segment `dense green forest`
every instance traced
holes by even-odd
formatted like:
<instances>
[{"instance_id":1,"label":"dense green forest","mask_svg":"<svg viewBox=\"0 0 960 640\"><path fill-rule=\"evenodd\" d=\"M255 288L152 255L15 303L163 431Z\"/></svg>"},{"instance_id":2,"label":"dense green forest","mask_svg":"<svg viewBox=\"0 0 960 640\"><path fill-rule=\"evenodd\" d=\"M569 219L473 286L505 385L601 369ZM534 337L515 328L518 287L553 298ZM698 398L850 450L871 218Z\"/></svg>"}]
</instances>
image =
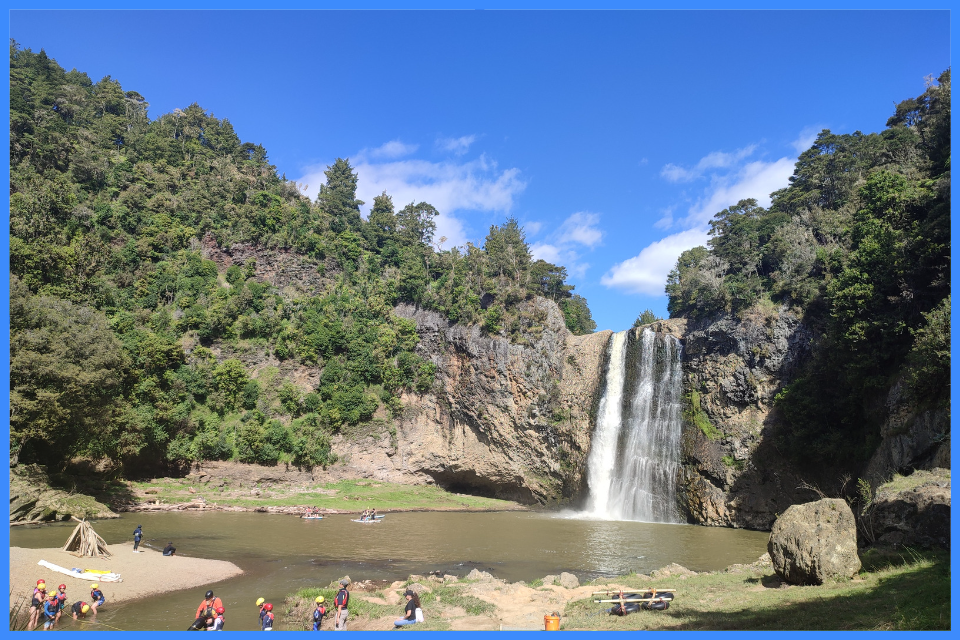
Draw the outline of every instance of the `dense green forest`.
<instances>
[{"instance_id":1,"label":"dense green forest","mask_svg":"<svg viewBox=\"0 0 960 640\"><path fill-rule=\"evenodd\" d=\"M60 464L77 455L118 460L128 472L163 459L175 463L211 458L317 466L331 461L330 436L352 426L378 420L386 428L401 409L401 392L430 390L435 366L414 353L419 340L413 322L393 315L393 306L406 301L441 313L452 322L479 324L485 332L525 344L543 319L525 311L523 302L539 295L558 302L570 330L581 335L596 329L585 300L571 291L565 268L532 258L521 227L512 219L491 228L483 245L444 250L435 237L437 210L427 202L411 203L397 210L388 193L375 197L367 220L361 218L356 175L346 159L336 159L314 201L272 167L263 146L241 141L228 119L213 117L197 104L151 119L146 98L108 76L95 83L83 72L63 70L54 60L11 43L11 204L11 450L21 461ZM290 297L256 274L255 261L221 270L201 250L209 238L222 248L241 243L296 252L329 284L319 295ZM320 384L307 393L269 367L255 377L238 358L217 359L214 348L262 352L320 370Z\"/></svg>"},{"instance_id":2,"label":"dense green forest","mask_svg":"<svg viewBox=\"0 0 960 640\"><path fill-rule=\"evenodd\" d=\"M902 101L879 134L821 132L812 147L800 155L788 187L774 193L769 208L758 207L756 200L745 200L717 214L711 223L709 246L684 251L667 282L670 315L704 320L764 307L774 309L784 304L797 310L816 336L812 355L797 378L777 396L776 406L785 425L778 447L797 461L850 464L865 460L878 445L887 394L892 385L900 382L912 405L920 410L949 406L950 355L950 73L948 69L917 98Z\"/></svg>"}]
</instances>

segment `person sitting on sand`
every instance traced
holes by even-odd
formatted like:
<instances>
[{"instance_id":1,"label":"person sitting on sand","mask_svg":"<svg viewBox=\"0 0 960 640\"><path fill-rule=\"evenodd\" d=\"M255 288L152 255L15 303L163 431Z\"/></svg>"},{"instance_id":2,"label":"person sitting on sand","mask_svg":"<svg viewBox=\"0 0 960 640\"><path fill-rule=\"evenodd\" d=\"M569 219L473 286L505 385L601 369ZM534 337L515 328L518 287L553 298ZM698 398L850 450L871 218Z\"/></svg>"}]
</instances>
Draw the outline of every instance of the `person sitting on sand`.
<instances>
[{"instance_id":1,"label":"person sitting on sand","mask_svg":"<svg viewBox=\"0 0 960 640\"><path fill-rule=\"evenodd\" d=\"M408 588L404 594L407 600L404 617L396 620L394 623L396 628L417 623L423 621L423 615L419 598L416 592Z\"/></svg>"},{"instance_id":2,"label":"person sitting on sand","mask_svg":"<svg viewBox=\"0 0 960 640\"><path fill-rule=\"evenodd\" d=\"M163 556L174 556L176 552L176 548L174 547L172 541L163 549Z\"/></svg>"},{"instance_id":3,"label":"person sitting on sand","mask_svg":"<svg viewBox=\"0 0 960 640\"><path fill-rule=\"evenodd\" d=\"M223 603L219 598L215 597L212 590L208 590L203 601L199 604L196 614L196 619L192 625L187 630L198 630L207 626L207 620L215 617L215 611L217 607L222 607Z\"/></svg>"},{"instance_id":4,"label":"person sitting on sand","mask_svg":"<svg viewBox=\"0 0 960 640\"><path fill-rule=\"evenodd\" d=\"M46 598L46 586L44 580L39 579L33 591L29 613L29 618L27 626L27 630L32 630L39 624L39 617L44 605Z\"/></svg>"},{"instance_id":5,"label":"person sitting on sand","mask_svg":"<svg viewBox=\"0 0 960 640\"><path fill-rule=\"evenodd\" d=\"M324 604L324 598L322 595L316 597L315 601L316 603L316 608L313 614L313 630L317 631L321 629L323 618L327 612Z\"/></svg>"},{"instance_id":6,"label":"person sitting on sand","mask_svg":"<svg viewBox=\"0 0 960 640\"><path fill-rule=\"evenodd\" d=\"M99 607L105 603L105 597L103 593L99 588L99 584L95 583L91 585L91 591L90 596L92 601L91 608L94 616L96 615Z\"/></svg>"},{"instance_id":7,"label":"person sitting on sand","mask_svg":"<svg viewBox=\"0 0 960 640\"><path fill-rule=\"evenodd\" d=\"M73 620L77 620L79 618L84 617L90 609L90 605L87 603L82 601L78 601L73 604L71 608Z\"/></svg>"}]
</instances>

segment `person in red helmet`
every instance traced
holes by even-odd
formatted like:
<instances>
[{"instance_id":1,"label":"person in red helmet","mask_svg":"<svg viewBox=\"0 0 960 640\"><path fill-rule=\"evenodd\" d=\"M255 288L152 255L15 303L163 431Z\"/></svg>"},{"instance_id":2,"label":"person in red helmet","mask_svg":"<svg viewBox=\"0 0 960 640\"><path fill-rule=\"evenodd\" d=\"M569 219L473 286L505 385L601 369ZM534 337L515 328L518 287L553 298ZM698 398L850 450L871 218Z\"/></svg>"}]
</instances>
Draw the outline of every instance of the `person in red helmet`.
<instances>
[{"instance_id":1,"label":"person in red helmet","mask_svg":"<svg viewBox=\"0 0 960 640\"><path fill-rule=\"evenodd\" d=\"M265 613L262 619L261 624L261 630L266 631L272 630L274 618L274 614L272 613L273 605L270 603L265 603L263 607Z\"/></svg>"},{"instance_id":2,"label":"person in red helmet","mask_svg":"<svg viewBox=\"0 0 960 640\"><path fill-rule=\"evenodd\" d=\"M206 628L209 631L222 631L224 624L224 615L225 611L224 607L220 606L215 609L216 616L213 620L212 624Z\"/></svg>"},{"instance_id":3,"label":"person in red helmet","mask_svg":"<svg viewBox=\"0 0 960 640\"><path fill-rule=\"evenodd\" d=\"M208 590L203 601L199 604L196 614L196 619L192 625L187 630L200 630L206 628L207 620L215 617L215 611L217 607L222 607L223 603L219 598L215 597L212 590Z\"/></svg>"},{"instance_id":4,"label":"person in red helmet","mask_svg":"<svg viewBox=\"0 0 960 640\"><path fill-rule=\"evenodd\" d=\"M27 626L27 630L33 630L38 624L41 611L43 609L46 598L46 587L44 579L39 579L33 591L29 613L29 620Z\"/></svg>"},{"instance_id":5,"label":"person in red helmet","mask_svg":"<svg viewBox=\"0 0 960 640\"><path fill-rule=\"evenodd\" d=\"M66 584L59 584L57 594L58 608L55 620L54 628L58 624L63 611L65 609L65 605L67 597L66 592Z\"/></svg>"}]
</instances>

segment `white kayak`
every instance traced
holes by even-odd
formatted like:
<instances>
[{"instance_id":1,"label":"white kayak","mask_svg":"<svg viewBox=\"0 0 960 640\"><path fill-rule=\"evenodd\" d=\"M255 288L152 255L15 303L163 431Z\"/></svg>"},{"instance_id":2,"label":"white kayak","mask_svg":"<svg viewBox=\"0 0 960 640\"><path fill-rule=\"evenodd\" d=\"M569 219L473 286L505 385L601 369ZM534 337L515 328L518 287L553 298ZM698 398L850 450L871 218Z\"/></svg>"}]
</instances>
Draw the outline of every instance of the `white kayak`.
<instances>
[{"instance_id":1,"label":"white kayak","mask_svg":"<svg viewBox=\"0 0 960 640\"><path fill-rule=\"evenodd\" d=\"M354 522L367 524L380 523L383 521L380 519L369 519L365 520L359 519L353 519L350 521Z\"/></svg>"},{"instance_id":2,"label":"white kayak","mask_svg":"<svg viewBox=\"0 0 960 640\"><path fill-rule=\"evenodd\" d=\"M38 564L54 571L60 573L73 577L92 581L93 582L122 582L121 574L112 573L95 573L84 571L74 571L54 564L41 559Z\"/></svg>"},{"instance_id":3,"label":"white kayak","mask_svg":"<svg viewBox=\"0 0 960 640\"><path fill-rule=\"evenodd\" d=\"M323 519L323 516L301 516L301 519Z\"/></svg>"}]
</instances>

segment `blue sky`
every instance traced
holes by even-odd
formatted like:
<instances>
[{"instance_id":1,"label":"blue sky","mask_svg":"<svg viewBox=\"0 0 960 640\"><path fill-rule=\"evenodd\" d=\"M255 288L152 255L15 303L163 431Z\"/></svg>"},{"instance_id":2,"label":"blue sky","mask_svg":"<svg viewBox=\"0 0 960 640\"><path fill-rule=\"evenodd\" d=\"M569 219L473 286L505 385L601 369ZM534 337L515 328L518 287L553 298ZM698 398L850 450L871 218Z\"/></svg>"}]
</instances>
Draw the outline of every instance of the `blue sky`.
<instances>
[{"instance_id":1,"label":"blue sky","mask_svg":"<svg viewBox=\"0 0 960 640\"><path fill-rule=\"evenodd\" d=\"M513 215L524 225L535 255L566 266L577 292L587 297L599 329L625 330L645 307L666 317L665 278L681 250L706 242L707 223L714 213L747 196L767 205L769 193L786 185L796 157L823 127L839 133L881 131L896 102L922 93L925 75L937 75L949 66L949 13L945 11L681 12L263 12L259 11L121 12L15 11L10 14L10 36L24 47L44 50L64 67L85 71L95 82L107 74L148 98L151 118L196 102L219 118L229 118L242 140L263 144L277 169L316 197L324 168L337 157L349 157L359 173L360 197L368 202L385 189L399 208L413 200L427 200L441 211L437 236L447 237L446 248L470 241L481 245L489 227Z\"/></svg>"}]
</instances>

